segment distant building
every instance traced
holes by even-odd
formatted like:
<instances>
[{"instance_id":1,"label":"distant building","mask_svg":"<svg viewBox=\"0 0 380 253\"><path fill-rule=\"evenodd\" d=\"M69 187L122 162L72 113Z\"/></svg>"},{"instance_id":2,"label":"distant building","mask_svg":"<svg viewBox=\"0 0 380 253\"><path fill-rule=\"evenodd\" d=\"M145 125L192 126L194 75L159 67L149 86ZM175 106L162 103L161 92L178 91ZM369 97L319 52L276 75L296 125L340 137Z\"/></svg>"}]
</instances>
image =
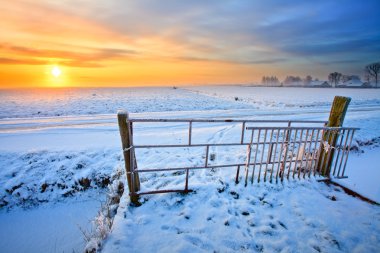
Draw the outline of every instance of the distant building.
<instances>
[{"instance_id":1,"label":"distant building","mask_svg":"<svg viewBox=\"0 0 380 253\"><path fill-rule=\"evenodd\" d=\"M363 82L358 79L353 79L343 82L339 83L337 86L337 88L358 88L363 87Z\"/></svg>"},{"instance_id":2,"label":"distant building","mask_svg":"<svg viewBox=\"0 0 380 253\"><path fill-rule=\"evenodd\" d=\"M371 83L367 82L364 82L361 87L364 88L373 88L374 87Z\"/></svg>"},{"instance_id":3,"label":"distant building","mask_svg":"<svg viewBox=\"0 0 380 253\"><path fill-rule=\"evenodd\" d=\"M322 88L328 88L332 86L326 81L313 81L305 85L305 87Z\"/></svg>"}]
</instances>

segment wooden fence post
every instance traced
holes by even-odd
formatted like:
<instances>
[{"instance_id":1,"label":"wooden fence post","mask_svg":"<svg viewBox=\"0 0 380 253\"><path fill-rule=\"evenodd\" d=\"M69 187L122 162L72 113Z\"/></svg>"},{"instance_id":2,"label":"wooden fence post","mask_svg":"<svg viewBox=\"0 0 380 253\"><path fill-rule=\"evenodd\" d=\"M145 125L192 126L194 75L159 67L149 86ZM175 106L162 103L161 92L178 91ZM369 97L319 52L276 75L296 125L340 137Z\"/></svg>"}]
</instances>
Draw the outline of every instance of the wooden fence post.
<instances>
[{"instance_id":1,"label":"wooden fence post","mask_svg":"<svg viewBox=\"0 0 380 253\"><path fill-rule=\"evenodd\" d=\"M349 97L335 96L331 109L329 119L326 127L342 127L344 120L347 110L349 104L351 100ZM320 155L317 168L321 173L322 176L330 177L330 172L334 154L334 149L330 149L331 155L330 155L324 151L324 144L320 148L321 155ZM328 143L329 147L335 147L338 136L335 132L325 132L323 138L323 143Z\"/></svg>"},{"instance_id":2,"label":"wooden fence post","mask_svg":"<svg viewBox=\"0 0 380 253\"><path fill-rule=\"evenodd\" d=\"M140 190L140 182L138 173L135 172L135 154L133 149L130 149L132 145L132 130L130 122L128 121L129 117L128 112L121 110L119 110L117 114L118 120L119 130L121 138L122 145L125 164L126 174L130 196L131 202L138 205L138 197L135 193Z\"/></svg>"}]
</instances>

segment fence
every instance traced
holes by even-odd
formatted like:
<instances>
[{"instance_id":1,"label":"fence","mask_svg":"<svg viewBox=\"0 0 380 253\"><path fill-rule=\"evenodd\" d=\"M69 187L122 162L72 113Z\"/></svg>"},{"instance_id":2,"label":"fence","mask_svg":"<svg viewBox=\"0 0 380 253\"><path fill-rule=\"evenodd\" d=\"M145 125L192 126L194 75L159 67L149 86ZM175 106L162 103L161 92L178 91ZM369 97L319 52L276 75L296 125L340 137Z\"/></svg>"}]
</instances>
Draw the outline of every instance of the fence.
<instances>
[{"instance_id":1,"label":"fence","mask_svg":"<svg viewBox=\"0 0 380 253\"><path fill-rule=\"evenodd\" d=\"M189 171L203 169L225 168L229 167L236 168L235 180L237 184L242 178L245 184L262 181L277 182L285 179L299 179L314 176L345 178L345 170L351 145L356 128L326 126L328 122L322 121L311 121L255 120L231 120L209 119L130 119L127 112L119 112L118 117L127 173L128 184L132 201L136 202L139 195L174 192L189 192ZM204 147L204 162L201 166L197 165L182 167L138 169L135 150L140 149L185 148ZM159 124L165 122L173 122L187 124L187 144L154 144L144 145L134 144L134 123L152 123ZM206 123L241 124L241 131L235 142L230 143L196 143L193 139L193 123ZM185 172L184 189L157 190L141 192L139 174L148 172L169 171L181 171ZM244 146L246 150L245 161L236 163L228 163L213 165L209 164L210 158L209 149L214 146ZM342 115L331 110L329 122L338 114L340 125L343 121ZM256 126L264 123L272 126ZM244 168L243 174L240 172ZM277 126L282 124L286 126ZM320 126L312 126L317 124Z\"/></svg>"}]
</instances>

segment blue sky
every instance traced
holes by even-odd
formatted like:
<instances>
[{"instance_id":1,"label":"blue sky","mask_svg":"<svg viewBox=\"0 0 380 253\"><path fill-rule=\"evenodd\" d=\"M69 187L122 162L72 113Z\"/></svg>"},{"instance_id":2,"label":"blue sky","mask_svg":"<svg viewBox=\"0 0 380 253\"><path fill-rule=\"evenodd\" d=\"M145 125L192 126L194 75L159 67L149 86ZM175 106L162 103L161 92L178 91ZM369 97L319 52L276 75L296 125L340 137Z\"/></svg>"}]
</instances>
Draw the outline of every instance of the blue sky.
<instances>
[{"instance_id":1,"label":"blue sky","mask_svg":"<svg viewBox=\"0 0 380 253\"><path fill-rule=\"evenodd\" d=\"M328 71L337 71L360 74L365 64L380 60L380 1L373 1L369 0L359 1L340 0L334 1L323 0L319 1L301 1L297 0L287 1L180 1L176 0L154 1L112 1L108 4L96 4L92 1L88 1L82 14L95 19L120 32L134 38L148 34L158 36L169 37L173 40L193 47L199 50L198 54L191 52L183 57L233 61L244 64L274 64L282 66L286 69L298 73L314 71L323 76Z\"/></svg>"}]
</instances>

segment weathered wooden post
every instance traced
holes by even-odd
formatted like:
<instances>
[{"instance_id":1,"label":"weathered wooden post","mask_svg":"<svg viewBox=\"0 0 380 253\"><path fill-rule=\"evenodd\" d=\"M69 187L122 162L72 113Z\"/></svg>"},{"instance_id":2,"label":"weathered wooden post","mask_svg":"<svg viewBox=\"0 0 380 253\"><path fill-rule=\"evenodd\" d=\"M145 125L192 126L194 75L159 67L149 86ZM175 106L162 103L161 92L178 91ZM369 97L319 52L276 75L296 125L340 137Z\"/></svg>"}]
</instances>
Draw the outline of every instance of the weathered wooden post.
<instances>
[{"instance_id":1,"label":"weathered wooden post","mask_svg":"<svg viewBox=\"0 0 380 253\"><path fill-rule=\"evenodd\" d=\"M335 96L331 109L329 119L326 127L342 127L344 120L347 110L349 104L351 100L349 97ZM324 176L329 177L334 154L334 149L330 150L331 154L324 152L324 143L320 148L321 155L320 155L317 167L323 177ZM329 147L335 147L338 138L338 134L332 131L326 131L323 136L323 143L327 142Z\"/></svg>"},{"instance_id":2,"label":"weathered wooden post","mask_svg":"<svg viewBox=\"0 0 380 253\"><path fill-rule=\"evenodd\" d=\"M131 124L128 120L129 116L127 111L119 110L117 113L119 129L122 145L125 164L126 173L130 195L131 202L138 205L138 197L135 193L140 190L140 183L139 176L137 172L135 172L135 157L134 150L130 148L133 146L132 135L132 129Z\"/></svg>"}]
</instances>

